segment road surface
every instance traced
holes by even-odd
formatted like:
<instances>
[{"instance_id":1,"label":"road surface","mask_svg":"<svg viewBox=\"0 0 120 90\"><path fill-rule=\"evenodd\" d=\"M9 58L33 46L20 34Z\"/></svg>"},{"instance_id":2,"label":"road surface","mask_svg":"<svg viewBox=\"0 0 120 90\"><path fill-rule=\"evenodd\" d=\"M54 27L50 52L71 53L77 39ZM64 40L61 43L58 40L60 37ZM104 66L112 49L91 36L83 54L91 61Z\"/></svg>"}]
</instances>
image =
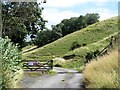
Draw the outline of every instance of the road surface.
<instances>
[{"instance_id":1,"label":"road surface","mask_svg":"<svg viewBox=\"0 0 120 90\"><path fill-rule=\"evenodd\" d=\"M54 70L58 73L54 75L46 75L35 77L25 77L23 81L22 82L22 88L83 88L82 84L83 78L83 74L79 73L75 70L71 70L62 68L54 67Z\"/></svg>"}]
</instances>

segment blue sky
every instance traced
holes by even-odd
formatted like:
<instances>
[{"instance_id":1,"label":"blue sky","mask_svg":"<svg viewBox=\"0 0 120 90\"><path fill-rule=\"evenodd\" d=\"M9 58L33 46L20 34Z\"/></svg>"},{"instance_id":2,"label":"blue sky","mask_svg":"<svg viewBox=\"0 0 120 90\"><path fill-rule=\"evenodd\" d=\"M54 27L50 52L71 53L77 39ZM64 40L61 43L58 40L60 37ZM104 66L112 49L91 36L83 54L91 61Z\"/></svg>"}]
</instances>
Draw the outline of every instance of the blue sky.
<instances>
[{"instance_id":1,"label":"blue sky","mask_svg":"<svg viewBox=\"0 0 120 90\"><path fill-rule=\"evenodd\" d=\"M108 18L113 17L118 15L118 1L120 0L47 0L47 3L43 4L42 6L44 7L43 14L44 19L48 20L48 23L45 25L49 28L52 26L50 25L55 25L59 23L60 23L61 20L72 17L77 17L81 15L85 15L87 13L98 13L100 16L100 20L104 20ZM37 2L41 2L41 0L37 0Z\"/></svg>"}]
</instances>

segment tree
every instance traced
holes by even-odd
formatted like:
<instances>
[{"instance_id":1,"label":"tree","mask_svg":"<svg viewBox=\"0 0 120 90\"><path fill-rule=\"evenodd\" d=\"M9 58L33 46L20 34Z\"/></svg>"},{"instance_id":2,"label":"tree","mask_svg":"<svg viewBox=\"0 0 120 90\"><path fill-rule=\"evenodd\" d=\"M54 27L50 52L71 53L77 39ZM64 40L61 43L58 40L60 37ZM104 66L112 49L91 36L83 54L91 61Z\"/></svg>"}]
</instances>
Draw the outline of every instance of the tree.
<instances>
[{"instance_id":1,"label":"tree","mask_svg":"<svg viewBox=\"0 0 120 90\"><path fill-rule=\"evenodd\" d=\"M99 18L99 14L95 13L91 13L89 14L84 15L86 16L81 15L78 17L71 17L70 19L66 19L62 20L59 24L55 25L60 28L61 28L62 32L62 36L64 36L68 34L72 33L83 28L87 27L87 26L97 22L100 20L98 20Z\"/></svg>"},{"instance_id":2,"label":"tree","mask_svg":"<svg viewBox=\"0 0 120 90\"><path fill-rule=\"evenodd\" d=\"M65 19L60 22L63 23L63 26L61 27L62 31L62 35L64 36L70 33L74 32L74 27L75 29L74 24L74 22L75 18L71 18L69 19Z\"/></svg>"},{"instance_id":3,"label":"tree","mask_svg":"<svg viewBox=\"0 0 120 90\"><path fill-rule=\"evenodd\" d=\"M69 19L65 19L61 21L62 22L56 25L58 27L59 25L62 31L62 36L64 36L73 32L81 29L87 26L86 25L85 17L81 15L80 17L72 17Z\"/></svg>"},{"instance_id":4,"label":"tree","mask_svg":"<svg viewBox=\"0 0 120 90\"><path fill-rule=\"evenodd\" d=\"M52 33L56 34L55 35L54 39L56 40L57 39L61 37L62 37L62 28L61 30L62 25L52 25Z\"/></svg>"},{"instance_id":5,"label":"tree","mask_svg":"<svg viewBox=\"0 0 120 90\"><path fill-rule=\"evenodd\" d=\"M97 13L90 13L92 14L87 13L85 16L87 24L88 25L90 25L99 21L98 19L100 18L99 14Z\"/></svg>"},{"instance_id":6,"label":"tree","mask_svg":"<svg viewBox=\"0 0 120 90\"><path fill-rule=\"evenodd\" d=\"M87 25L85 18L83 15L80 15L79 17L75 19L74 24L75 30L79 30L86 27Z\"/></svg>"},{"instance_id":7,"label":"tree","mask_svg":"<svg viewBox=\"0 0 120 90\"><path fill-rule=\"evenodd\" d=\"M6 3L2 3L2 17L3 27L2 31L3 37L8 36L10 38L12 42L17 43L21 46L19 47L23 47L25 37L28 35L32 34L36 34L38 31L39 30L43 30L45 27L45 23L46 21L41 17L43 8L38 6L41 5L35 2L4 2Z\"/></svg>"},{"instance_id":8,"label":"tree","mask_svg":"<svg viewBox=\"0 0 120 90\"><path fill-rule=\"evenodd\" d=\"M37 36L35 40L35 44L39 47L40 47L47 44L52 42L56 40L61 37L61 35L58 31L57 33L55 29L60 30L56 28L58 27L53 26L54 30L50 30L48 29L41 31L37 34Z\"/></svg>"}]
</instances>

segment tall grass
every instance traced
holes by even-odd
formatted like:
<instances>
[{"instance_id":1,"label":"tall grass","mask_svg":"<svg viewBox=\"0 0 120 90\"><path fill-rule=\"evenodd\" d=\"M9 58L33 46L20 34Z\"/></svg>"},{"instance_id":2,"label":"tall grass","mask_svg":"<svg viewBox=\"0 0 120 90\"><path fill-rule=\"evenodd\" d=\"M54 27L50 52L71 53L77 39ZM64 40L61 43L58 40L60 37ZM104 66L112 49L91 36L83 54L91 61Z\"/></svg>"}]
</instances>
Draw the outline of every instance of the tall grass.
<instances>
[{"instance_id":1,"label":"tall grass","mask_svg":"<svg viewBox=\"0 0 120 90\"><path fill-rule=\"evenodd\" d=\"M108 54L110 55L106 55L102 57L101 57L96 61L91 61L85 68L84 72L85 82L87 86L87 88L117 88L118 86L118 52L119 51L115 50L110 53Z\"/></svg>"}]
</instances>

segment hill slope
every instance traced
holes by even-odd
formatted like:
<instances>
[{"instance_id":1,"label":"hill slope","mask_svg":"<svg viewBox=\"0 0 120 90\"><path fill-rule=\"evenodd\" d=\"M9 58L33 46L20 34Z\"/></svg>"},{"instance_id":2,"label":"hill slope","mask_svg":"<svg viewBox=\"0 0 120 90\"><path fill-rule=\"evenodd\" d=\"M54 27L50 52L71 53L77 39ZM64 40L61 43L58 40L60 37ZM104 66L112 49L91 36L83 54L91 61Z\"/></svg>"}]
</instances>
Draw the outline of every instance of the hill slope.
<instances>
[{"instance_id":1,"label":"hill slope","mask_svg":"<svg viewBox=\"0 0 120 90\"><path fill-rule=\"evenodd\" d=\"M88 46L92 44L100 41L103 40L102 43L104 40L103 47L109 42L109 40L105 40L105 38L110 36L110 35L115 33L118 32L117 19L117 17L114 17L100 22L98 22L83 29L75 32L66 36L55 41L54 42L37 49L34 50L23 54L23 59L29 59L34 60L32 59L43 60L41 61L46 60L52 59L56 57L63 57L65 54L74 53L74 52L76 49L71 51L71 47L72 47L74 42L77 42L77 44L81 45L81 46L78 51L82 50L83 53L82 47L83 48L87 47L82 45L85 44ZM99 47L101 47L100 45ZM84 53L86 53L85 51ZM79 52L78 54L80 54Z\"/></svg>"}]
</instances>

